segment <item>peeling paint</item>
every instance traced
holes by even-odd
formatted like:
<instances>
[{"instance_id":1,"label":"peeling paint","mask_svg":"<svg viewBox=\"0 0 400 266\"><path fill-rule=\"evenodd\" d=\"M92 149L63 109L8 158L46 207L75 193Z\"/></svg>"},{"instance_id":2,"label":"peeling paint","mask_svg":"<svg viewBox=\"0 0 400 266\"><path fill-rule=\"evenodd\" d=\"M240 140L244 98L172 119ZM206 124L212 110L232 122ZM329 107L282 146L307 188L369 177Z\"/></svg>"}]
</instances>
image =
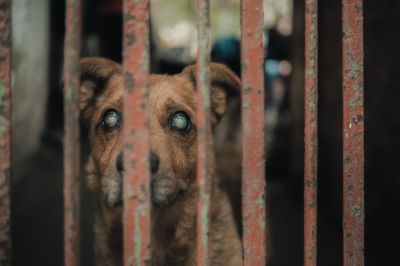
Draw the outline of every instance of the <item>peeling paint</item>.
<instances>
[{"instance_id":1,"label":"peeling paint","mask_svg":"<svg viewBox=\"0 0 400 266\"><path fill-rule=\"evenodd\" d=\"M128 89L131 94L135 88L135 84L133 75L131 74L133 73L127 72L125 73L124 74L124 80L126 88ZM129 39L128 42L129 44Z\"/></svg>"},{"instance_id":2,"label":"peeling paint","mask_svg":"<svg viewBox=\"0 0 400 266\"><path fill-rule=\"evenodd\" d=\"M142 257L141 259L142 251L141 253L142 245L142 233L141 231L139 218L141 215L138 209L135 209L134 212L134 217L133 215L135 230L134 239L135 243L134 250L134 254L135 264L133 265L142 265Z\"/></svg>"},{"instance_id":3,"label":"peeling paint","mask_svg":"<svg viewBox=\"0 0 400 266\"><path fill-rule=\"evenodd\" d=\"M257 205L258 205L263 208L265 208L265 192L262 192L257 199L257 203L256 201Z\"/></svg>"},{"instance_id":4,"label":"peeling paint","mask_svg":"<svg viewBox=\"0 0 400 266\"><path fill-rule=\"evenodd\" d=\"M209 225L210 195L211 191L210 150L211 129L210 122L210 70L209 66L210 58L209 52L210 42L210 24L209 11L210 5L209 0L197 0L197 7L196 11L198 35L198 46L196 74L197 100L196 120L197 132L197 174L196 181L199 193L197 207L197 265L209 265L209 249L210 244L208 239Z\"/></svg>"},{"instance_id":5,"label":"peeling paint","mask_svg":"<svg viewBox=\"0 0 400 266\"><path fill-rule=\"evenodd\" d=\"M261 230L265 230L266 226L265 219L262 217L260 217L258 223L259 226Z\"/></svg>"},{"instance_id":6,"label":"peeling paint","mask_svg":"<svg viewBox=\"0 0 400 266\"><path fill-rule=\"evenodd\" d=\"M305 99L305 134L304 143L305 147L304 164L304 251L304 266L317 266L317 177L318 161L318 0L307 0L305 8Z\"/></svg>"},{"instance_id":7,"label":"peeling paint","mask_svg":"<svg viewBox=\"0 0 400 266\"><path fill-rule=\"evenodd\" d=\"M148 160L149 156L148 113L149 52L149 0L123 0L123 65L124 89L124 125L123 129L124 135L124 144L123 159L125 167L123 190L123 244L123 261L126 266L142 266L150 264L151 253L150 249L151 231L150 173Z\"/></svg>"},{"instance_id":8,"label":"peeling paint","mask_svg":"<svg viewBox=\"0 0 400 266\"><path fill-rule=\"evenodd\" d=\"M243 94L247 94L252 92L252 88L250 87L244 87L243 90Z\"/></svg>"},{"instance_id":9,"label":"peeling paint","mask_svg":"<svg viewBox=\"0 0 400 266\"><path fill-rule=\"evenodd\" d=\"M364 265L364 126L363 103L363 77L364 73L363 60L363 0L344 0L342 5L343 19L343 112L343 220L343 257L345 266L360 266Z\"/></svg>"},{"instance_id":10,"label":"peeling paint","mask_svg":"<svg viewBox=\"0 0 400 266\"><path fill-rule=\"evenodd\" d=\"M241 30L242 34L241 39L242 97L242 140L243 144L242 179L242 206L244 262L244 266L261 265L266 265L266 229L268 222L266 218L265 189L265 173L264 104L264 79L263 62L264 58L263 41L263 0L241 0Z\"/></svg>"},{"instance_id":11,"label":"peeling paint","mask_svg":"<svg viewBox=\"0 0 400 266\"><path fill-rule=\"evenodd\" d=\"M79 120L79 65L81 45L81 0L68 0L66 4L66 31L64 47L64 126L65 133L64 138L64 249L65 265L70 266L76 266L80 264L80 187L80 143Z\"/></svg>"},{"instance_id":12,"label":"peeling paint","mask_svg":"<svg viewBox=\"0 0 400 266\"><path fill-rule=\"evenodd\" d=\"M126 34L127 44L129 45L133 45L135 42L135 33L133 32L129 32L131 33Z\"/></svg>"}]
</instances>

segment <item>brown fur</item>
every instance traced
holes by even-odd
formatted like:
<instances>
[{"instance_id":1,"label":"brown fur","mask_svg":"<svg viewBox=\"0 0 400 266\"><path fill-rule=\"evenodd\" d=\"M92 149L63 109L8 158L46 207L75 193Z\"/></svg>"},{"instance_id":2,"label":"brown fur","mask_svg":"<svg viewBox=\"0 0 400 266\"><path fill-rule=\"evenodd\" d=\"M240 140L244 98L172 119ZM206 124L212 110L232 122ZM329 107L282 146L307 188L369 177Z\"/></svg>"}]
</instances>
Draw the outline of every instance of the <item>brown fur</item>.
<instances>
[{"instance_id":1,"label":"brown fur","mask_svg":"<svg viewBox=\"0 0 400 266\"><path fill-rule=\"evenodd\" d=\"M196 169L196 141L195 112L196 106L195 65L187 68L181 73L173 76L159 75L151 75L149 86L149 127L151 152L159 158L159 169L152 175L152 199L153 203L152 214L152 248L151 265L196 265L195 247L196 217L196 205L197 197L195 177ZM99 58L86 58L81 61L81 107L83 123L88 127L91 152L87 167L89 188L94 192L98 207L95 226L95 249L97 265L122 265L122 225L121 221L122 175L116 167L122 148L122 126L106 133L101 125L105 111L111 109L122 111L123 83L121 67L115 62ZM211 265L241 265L242 255L240 240L235 225L230 205L226 193L219 188L213 160L212 177L210 236ZM224 66L212 63L211 72L212 88L211 92L212 106L211 120L214 127L225 114L230 91L237 93L240 87L240 80ZM187 133L174 132L170 127L170 116L178 111L184 111L189 115L194 127Z\"/></svg>"}]
</instances>

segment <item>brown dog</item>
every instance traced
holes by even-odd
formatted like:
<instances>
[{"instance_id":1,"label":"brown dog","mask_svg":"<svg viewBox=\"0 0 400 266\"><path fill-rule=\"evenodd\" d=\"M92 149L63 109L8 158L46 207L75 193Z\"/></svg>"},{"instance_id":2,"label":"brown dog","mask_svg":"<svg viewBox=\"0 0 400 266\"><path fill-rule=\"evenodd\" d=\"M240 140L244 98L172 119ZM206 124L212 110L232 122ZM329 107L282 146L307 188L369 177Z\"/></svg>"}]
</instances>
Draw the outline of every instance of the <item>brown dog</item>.
<instances>
[{"instance_id":1,"label":"brown dog","mask_svg":"<svg viewBox=\"0 0 400 266\"><path fill-rule=\"evenodd\" d=\"M159 75L151 75L149 86L149 126L151 154L150 158L151 172L152 224L152 248L151 265L196 265L196 205L197 197L195 177L196 171L196 139L195 111L196 107L195 66L189 66L181 73L173 76ZM122 153L122 126L123 80L121 66L110 60L99 58L86 58L81 61L81 100L80 104L82 121L88 128L91 151L87 167L89 188L94 191L98 207L95 225L95 249L97 265L122 265L122 178L123 174ZM226 193L219 189L214 162L212 173L212 188L210 217L210 243L211 265L242 265L242 254L240 239L236 229L230 205ZM239 91L241 81L229 70L220 64L211 64L211 100L212 110L211 119L213 128L225 114L230 93Z\"/></svg>"}]
</instances>

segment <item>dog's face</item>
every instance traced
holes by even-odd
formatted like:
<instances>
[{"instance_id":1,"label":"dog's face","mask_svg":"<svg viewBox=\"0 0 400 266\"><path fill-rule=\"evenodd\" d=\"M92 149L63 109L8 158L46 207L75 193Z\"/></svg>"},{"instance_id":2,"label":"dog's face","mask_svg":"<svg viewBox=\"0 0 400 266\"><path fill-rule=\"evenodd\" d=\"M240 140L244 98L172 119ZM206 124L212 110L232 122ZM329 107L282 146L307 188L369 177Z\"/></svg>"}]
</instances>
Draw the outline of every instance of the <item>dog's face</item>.
<instances>
[{"instance_id":1,"label":"dog's face","mask_svg":"<svg viewBox=\"0 0 400 266\"><path fill-rule=\"evenodd\" d=\"M151 190L152 201L157 206L167 206L173 203L176 198L187 190L190 185L194 184L196 169L196 126L195 121L196 111L195 66L189 66L181 73L173 76L159 75L151 75L149 85L149 119ZM124 122L122 114L123 102L123 80L121 66L112 61L99 58L86 58L81 61L81 97L80 104L82 121L88 128L91 147L91 157L87 168L89 175L89 185L99 193L102 204L109 208L114 208L122 204L122 180L124 167L122 161L122 126ZM222 65L212 64L211 69L211 104L212 112L211 116L212 126L215 126L225 113L227 101L230 94L239 93L240 81L232 72Z\"/></svg>"}]
</instances>

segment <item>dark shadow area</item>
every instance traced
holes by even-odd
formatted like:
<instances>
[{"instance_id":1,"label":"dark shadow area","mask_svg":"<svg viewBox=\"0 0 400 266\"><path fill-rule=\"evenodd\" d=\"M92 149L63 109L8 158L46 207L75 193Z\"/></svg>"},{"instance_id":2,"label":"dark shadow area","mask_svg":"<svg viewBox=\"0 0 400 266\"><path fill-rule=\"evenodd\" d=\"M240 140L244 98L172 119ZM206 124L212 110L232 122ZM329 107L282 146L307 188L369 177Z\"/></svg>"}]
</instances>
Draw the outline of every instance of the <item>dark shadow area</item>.
<instances>
[{"instance_id":1,"label":"dark shadow area","mask_svg":"<svg viewBox=\"0 0 400 266\"><path fill-rule=\"evenodd\" d=\"M396 209L400 199L400 106L397 102L400 97L400 78L398 64L400 60L400 26L400 1L386 1L366 0L364 5L365 89L365 202L366 209L365 248L367 266L383 265L388 266L400 265L400 260L396 253L399 246L400 232L400 216ZM266 50L265 78L266 90L266 152L268 256L270 266L290 266L303 264L303 232L304 98L304 1L294 1L293 18L293 33L286 35L279 32L276 27L265 31L270 41ZM40 148L33 155L13 166L13 174L19 181L12 185L12 264L18 266L33 265L44 266L63 265L63 98L60 82L62 73L65 5L63 1L50 1L50 69L46 124ZM318 225L318 265L329 266L342 265L342 98L341 4L336 1L319 1L319 86ZM93 1L84 1L83 56L100 55L121 62L122 15L120 1ZM180 72L186 65L196 61L181 47L170 48L160 53L156 27L152 23L151 47L151 67L153 73L172 74ZM93 265L93 221L94 203L82 172L82 198L81 259L82 265ZM240 43L238 37L224 36L213 42L211 57L214 61L224 63L240 76ZM82 164L86 163L88 151L86 135L82 132ZM240 207L240 197L233 196L230 200ZM239 207L235 213L237 219L241 213ZM235 195L239 194L240 188L236 188Z\"/></svg>"}]
</instances>

